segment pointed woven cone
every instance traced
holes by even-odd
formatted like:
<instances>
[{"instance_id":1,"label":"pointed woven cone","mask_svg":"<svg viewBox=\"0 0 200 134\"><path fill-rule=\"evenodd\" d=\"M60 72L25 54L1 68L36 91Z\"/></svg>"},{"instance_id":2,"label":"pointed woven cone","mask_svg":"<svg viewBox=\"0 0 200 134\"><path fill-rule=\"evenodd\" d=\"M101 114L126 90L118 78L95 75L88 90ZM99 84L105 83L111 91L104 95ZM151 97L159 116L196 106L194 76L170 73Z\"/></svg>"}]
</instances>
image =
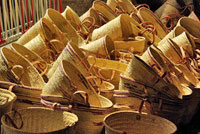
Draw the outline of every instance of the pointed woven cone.
<instances>
[{"instance_id":1,"label":"pointed woven cone","mask_svg":"<svg viewBox=\"0 0 200 134\"><path fill-rule=\"evenodd\" d=\"M141 35L142 32L146 30L146 29L139 24L135 19L130 17L128 21L132 22L131 23L132 34L135 36L141 36ZM154 40L153 34L147 31L142 35L143 36L146 38L145 49L150 45L153 44L157 46L158 44L161 40L157 35L155 35L155 39Z\"/></svg>"},{"instance_id":2,"label":"pointed woven cone","mask_svg":"<svg viewBox=\"0 0 200 134\"><path fill-rule=\"evenodd\" d=\"M191 37L187 32L183 32L183 33L176 37L172 39L179 47L183 47L188 53L192 58L193 56L193 52L196 47L195 43L193 39Z\"/></svg>"},{"instance_id":3,"label":"pointed woven cone","mask_svg":"<svg viewBox=\"0 0 200 134\"><path fill-rule=\"evenodd\" d=\"M135 80L137 82L150 87L154 88L160 92L166 95L167 96L174 98L181 98L181 94L179 90L173 85L164 81L154 70L138 57L137 56L133 56L131 61L127 67L126 72L124 74L125 77L128 77ZM169 89L164 91L163 89L167 89L165 88Z\"/></svg>"},{"instance_id":4,"label":"pointed woven cone","mask_svg":"<svg viewBox=\"0 0 200 134\"><path fill-rule=\"evenodd\" d=\"M133 12L135 13L139 12L138 11L135 6L134 6L130 0L118 0L116 1L118 6L125 12L129 13L129 14Z\"/></svg>"},{"instance_id":5,"label":"pointed woven cone","mask_svg":"<svg viewBox=\"0 0 200 134\"><path fill-rule=\"evenodd\" d=\"M178 8L173 5L174 4L170 4L167 0L162 6L157 9L154 13L160 18L171 15L172 14L179 14L179 12Z\"/></svg>"},{"instance_id":6,"label":"pointed woven cone","mask_svg":"<svg viewBox=\"0 0 200 134\"><path fill-rule=\"evenodd\" d=\"M0 101L0 118L6 113L12 110L13 104L17 98L17 96L13 93L10 91L6 89L0 88L0 94L1 92Z\"/></svg>"},{"instance_id":7,"label":"pointed woven cone","mask_svg":"<svg viewBox=\"0 0 200 134\"><path fill-rule=\"evenodd\" d=\"M160 44L158 47L172 62L177 64L180 63L181 59L182 61L181 57L181 54L179 50L177 50L177 46L178 47L176 43L174 42L169 38L164 44Z\"/></svg>"},{"instance_id":8,"label":"pointed woven cone","mask_svg":"<svg viewBox=\"0 0 200 134\"><path fill-rule=\"evenodd\" d=\"M119 77L121 73L124 73L127 67L127 64L119 62L119 61L110 60L106 59L99 58L93 59L95 58L88 58L88 63L89 61L90 65L93 65L94 63L94 69L97 75L100 76L103 80L111 82L115 87L115 89L118 89L120 77Z\"/></svg>"},{"instance_id":9,"label":"pointed woven cone","mask_svg":"<svg viewBox=\"0 0 200 134\"><path fill-rule=\"evenodd\" d=\"M117 8L117 4L116 0L107 0L106 4L114 11L115 11L116 6Z\"/></svg>"},{"instance_id":10,"label":"pointed woven cone","mask_svg":"<svg viewBox=\"0 0 200 134\"><path fill-rule=\"evenodd\" d=\"M48 9L46 12L45 16L43 17L47 19L53 24L66 36L69 41L72 41L78 44L79 44L83 43L83 39L78 35L76 31L69 22L70 21L68 21L57 11L53 9Z\"/></svg>"},{"instance_id":11,"label":"pointed woven cone","mask_svg":"<svg viewBox=\"0 0 200 134\"><path fill-rule=\"evenodd\" d=\"M157 36L162 39L167 35L168 31L167 29L162 23L157 16L156 17L152 11L148 9L143 7L144 8L140 8L138 12L138 17L139 15L144 22L146 21L154 23L156 27Z\"/></svg>"},{"instance_id":12,"label":"pointed woven cone","mask_svg":"<svg viewBox=\"0 0 200 134\"><path fill-rule=\"evenodd\" d=\"M147 114L143 114L133 111L117 111L119 112L115 112L108 115L104 118L105 132L107 134L120 134L124 133L131 134L137 133L135 134L142 134L146 133L153 134L167 133L171 134L176 132L177 128L175 124L168 120L164 118L158 116ZM151 121L154 120L154 122Z\"/></svg>"},{"instance_id":13,"label":"pointed woven cone","mask_svg":"<svg viewBox=\"0 0 200 134\"><path fill-rule=\"evenodd\" d=\"M106 35L109 35L112 39L113 41L118 40L124 38L128 38L131 34L132 33L131 28L130 22L127 21L127 19L131 17L127 16L129 15L123 14L121 15L104 25L99 28L94 30L92 34L92 37L91 38L93 41L98 39Z\"/></svg>"},{"instance_id":14,"label":"pointed woven cone","mask_svg":"<svg viewBox=\"0 0 200 134\"><path fill-rule=\"evenodd\" d=\"M42 94L43 98L45 96L52 96L56 95L57 96L61 96L69 98L69 100L73 97L73 93L74 93L77 91L83 91L87 93L88 97L88 101L91 106L101 106L101 104L99 98L99 97L96 92L89 83L81 72L74 66L69 62L62 60L55 72L49 81L45 86L43 89ZM74 101L83 104L85 104L84 99L79 96L78 97L74 96Z\"/></svg>"},{"instance_id":15,"label":"pointed woven cone","mask_svg":"<svg viewBox=\"0 0 200 134\"><path fill-rule=\"evenodd\" d=\"M62 60L65 60L69 62L78 68L80 71L84 76L88 75L88 71L90 67L90 66L87 60L82 60L86 57L85 56L81 50L75 45L73 44L75 43L69 42L55 62L54 62L52 67L51 68L48 72L47 76L49 77L47 78L51 78L55 71L58 67L58 66Z\"/></svg>"},{"instance_id":16,"label":"pointed woven cone","mask_svg":"<svg viewBox=\"0 0 200 134\"><path fill-rule=\"evenodd\" d=\"M140 36L136 36L135 39L136 40L122 41L116 41L114 42L115 48L116 49L121 49L128 50L133 49L133 52L136 53L140 53L144 51L146 41L145 37Z\"/></svg>"},{"instance_id":17,"label":"pointed woven cone","mask_svg":"<svg viewBox=\"0 0 200 134\"><path fill-rule=\"evenodd\" d=\"M93 3L92 8L96 10L102 14L107 20L107 21L111 21L112 20L116 17L117 17L117 16L113 10L104 2L100 0L95 0Z\"/></svg>"},{"instance_id":18,"label":"pointed woven cone","mask_svg":"<svg viewBox=\"0 0 200 134\"><path fill-rule=\"evenodd\" d=\"M194 12L193 10L188 17L194 19L195 21L199 21L199 19L195 13Z\"/></svg>"},{"instance_id":19,"label":"pointed woven cone","mask_svg":"<svg viewBox=\"0 0 200 134\"><path fill-rule=\"evenodd\" d=\"M74 28L75 29L77 30L75 31L79 30L78 26L79 27L83 30L84 30L85 33L87 31L85 27L83 27L85 26L81 24L81 21L77 13L72 9L68 6L67 6L65 10L62 14L62 15L65 19L69 21Z\"/></svg>"},{"instance_id":20,"label":"pointed woven cone","mask_svg":"<svg viewBox=\"0 0 200 134\"><path fill-rule=\"evenodd\" d=\"M26 48L34 52L40 56L43 57L44 55L44 57L48 55L48 52L44 52L43 56L40 55L47 49L47 47L45 42L39 33L37 36L24 45Z\"/></svg>"},{"instance_id":21,"label":"pointed woven cone","mask_svg":"<svg viewBox=\"0 0 200 134\"><path fill-rule=\"evenodd\" d=\"M160 45L164 44L167 40L168 39L170 39L168 38L172 39L176 37L184 32L186 32L186 31L183 27L179 26L177 26L167 34L165 38L164 38L159 42L159 46Z\"/></svg>"},{"instance_id":22,"label":"pointed woven cone","mask_svg":"<svg viewBox=\"0 0 200 134\"><path fill-rule=\"evenodd\" d=\"M101 38L91 42L85 45L83 45L79 48L87 54L96 56L97 57L105 58L110 59L115 59L115 53L111 53L113 52L114 49L115 51L114 43L111 38L112 37L105 35L107 36L105 36Z\"/></svg>"},{"instance_id":23,"label":"pointed woven cone","mask_svg":"<svg viewBox=\"0 0 200 134\"><path fill-rule=\"evenodd\" d=\"M100 25L100 19L98 14L95 9L91 8L89 10L83 14L80 18L81 22L82 22L89 17L92 17L95 21L94 25ZM87 23L83 24L86 25L88 27L91 25L87 25Z\"/></svg>"},{"instance_id":24,"label":"pointed woven cone","mask_svg":"<svg viewBox=\"0 0 200 134\"><path fill-rule=\"evenodd\" d=\"M59 39L63 41L63 43L66 43L66 41L62 36L61 34L57 32L56 27L54 27L52 23L46 19L44 18L43 18L39 21L33 26L17 40L17 43L23 45L24 45L34 38L39 34L41 34L41 36L44 40Z\"/></svg>"},{"instance_id":25,"label":"pointed woven cone","mask_svg":"<svg viewBox=\"0 0 200 134\"><path fill-rule=\"evenodd\" d=\"M30 62L20 55L9 49L5 47L4 46L1 50L1 54L2 62L4 62L5 65L6 63L7 69L8 70L4 70L7 75L11 81L13 81L19 83L23 85L32 87L37 88L43 88L45 84L44 80L35 68Z\"/></svg>"},{"instance_id":26,"label":"pointed woven cone","mask_svg":"<svg viewBox=\"0 0 200 134\"><path fill-rule=\"evenodd\" d=\"M16 43L12 43L11 45L11 49L13 50L28 60L39 72L42 76L46 74L47 74L49 67L49 66L46 61L43 60L39 55L23 46Z\"/></svg>"},{"instance_id":27,"label":"pointed woven cone","mask_svg":"<svg viewBox=\"0 0 200 134\"><path fill-rule=\"evenodd\" d=\"M187 17L183 17L180 19L179 20L177 24L177 26L181 26L187 31L188 31L191 36L195 41L196 43L200 43L200 37L199 33L200 29L200 22L194 20L194 19Z\"/></svg>"}]
</instances>

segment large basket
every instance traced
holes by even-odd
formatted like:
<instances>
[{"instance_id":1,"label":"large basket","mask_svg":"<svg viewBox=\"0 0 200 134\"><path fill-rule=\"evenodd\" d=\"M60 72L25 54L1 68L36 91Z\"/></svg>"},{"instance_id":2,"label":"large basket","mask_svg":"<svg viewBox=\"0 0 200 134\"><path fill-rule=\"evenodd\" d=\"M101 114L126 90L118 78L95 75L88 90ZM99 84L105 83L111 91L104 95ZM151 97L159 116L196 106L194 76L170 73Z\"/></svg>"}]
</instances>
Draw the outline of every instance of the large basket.
<instances>
[{"instance_id":1,"label":"large basket","mask_svg":"<svg viewBox=\"0 0 200 134\"><path fill-rule=\"evenodd\" d=\"M45 108L28 108L26 109L22 109L15 111L10 112L5 114L2 118L1 120L2 124L2 134L31 134L36 133L41 134L45 134L49 133L54 134L67 133L71 134L75 132L75 126L78 122L78 118L75 114L67 112L57 111Z\"/></svg>"},{"instance_id":2,"label":"large basket","mask_svg":"<svg viewBox=\"0 0 200 134\"><path fill-rule=\"evenodd\" d=\"M126 111L121 111L119 112L115 112L110 114L104 118L105 132L105 134L134 134L132 133L143 134L147 133L150 134L174 134L177 129L175 125L171 122L163 118L157 116L146 114L140 114L136 112Z\"/></svg>"}]
</instances>

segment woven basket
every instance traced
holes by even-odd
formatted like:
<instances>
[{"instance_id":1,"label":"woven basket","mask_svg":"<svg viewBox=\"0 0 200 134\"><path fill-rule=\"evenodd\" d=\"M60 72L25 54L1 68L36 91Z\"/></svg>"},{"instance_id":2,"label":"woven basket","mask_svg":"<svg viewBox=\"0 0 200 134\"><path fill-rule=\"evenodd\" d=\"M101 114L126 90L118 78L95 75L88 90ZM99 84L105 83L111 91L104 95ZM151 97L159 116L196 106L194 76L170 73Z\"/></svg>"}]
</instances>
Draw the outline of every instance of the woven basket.
<instances>
[{"instance_id":1,"label":"woven basket","mask_svg":"<svg viewBox=\"0 0 200 134\"><path fill-rule=\"evenodd\" d=\"M186 31L183 27L179 26L177 26L167 34L159 43L159 45L161 45L165 43L169 38L172 39L176 37Z\"/></svg>"},{"instance_id":2,"label":"woven basket","mask_svg":"<svg viewBox=\"0 0 200 134\"><path fill-rule=\"evenodd\" d=\"M33 66L37 69L42 76L46 74L48 72L49 66L46 61L43 60L39 55L23 46L16 43L12 43L11 48L11 49L15 51L19 54L25 58L30 62L31 62Z\"/></svg>"},{"instance_id":3,"label":"woven basket","mask_svg":"<svg viewBox=\"0 0 200 134\"><path fill-rule=\"evenodd\" d=\"M12 81L23 84L24 85L36 88L43 88L45 84L44 80L35 68L30 62L17 53L5 47L1 48L1 60L2 64L1 71L2 72L6 73L3 76L7 75L7 77L12 83ZM1 80L4 81L4 80L5 79Z\"/></svg>"},{"instance_id":4,"label":"woven basket","mask_svg":"<svg viewBox=\"0 0 200 134\"><path fill-rule=\"evenodd\" d=\"M151 22L155 24L158 37L162 38L161 39L165 37L167 35L168 31L167 29L162 23L157 16L156 17L152 11L148 9L143 7L144 8L140 8L138 12L138 17L139 15L144 22L147 21Z\"/></svg>"},{"instance_id":5,"label":"woven basket","mask_svg":"<svg viewBox=\"0 0 200 134\"><path fill-rule=\"evenodd\" d=\"M88 58L89 63L92 65L94 64L94 69L97 75L98 75L103 78L103 80L109 81L111 83L115 86L115 89L118 89L119 85L120 77L119 77L121 73L125 72L126 70L127 64L119 62L120 61L116 61L104 59L96 58L97 59L92 58Z\"/></svg>"},{"instance_id":6,"label":"woven basket","mask_svg":"<svg viewBox=\"0 0 200 134\"><path fill-rule=\"evenodd\" d=\"M193 40L187 32L183 32L183 33L176 37L172 39L179 47L183 47L188 53L192 58L193 56L193 52L196 47L194 40Z\"/></svg>"},{"instance_id":7,"label":"woven basket","mask_svg":"<svg viewBox=\"0 0 200 134\"><path fill-rule=\"evenodd\" d=\"M111 53L113 52L114 49L115 51L114 43L111 38L112 37L105 35L107 36L105 36L101 38L91 42L85 45L83 45L79 48L87 54L85 55L94 55L95 57L102 58L111 59L115 59L115 53Z\"/></svg>"},{"instance_id":8,"label":"woven basket","mask_svg":"<svg viewBox=\"0 0 200 134\"><path fill-rule=\"evenodd\" d=\"M93 31L91 39L94 40L96 40L106 35L109 35L112 39L113 41L122 39L123 38L127 38L131 35L132 31L131 30L131 26L129 21L126 20L131 17L127 16L129 15L123 14L121 15L104 25L99 28L98 28Z\"/></svg>"},{"instance_id":9,"label":"woven basket","mask_svg":"<svg viewBox=\"0 0 200 134\"><path fill-rule=\"evenodd\" d=\"M78 68L80 71L84 76L88 75L88 71L90 67L90 66L87 60L83 60L85 57L82 51L73 43L69 42L60 55L57 59L53 64L53 65L50 70L49 70L47 75L49 79L50 78L51 78L57 68L62 60L65 60L69 62Z\"/></svg>"},{"instance_id":10,"label":"woven basket","mask_svg":"<svg viewBox=\"0 0 200 134\"><path fill-rule=\"evenodd\" d=\"M51 78L48 82L43 89L42 94L42 98L55 99L56 99L56 95L58 97L66 97L64 98L68 99L68 103L70 103L72 97L74 97L74 102L76 102L84 105L88 105L88 103L93 106L100 106L100 103L99 98L95 90L86 79L84 75L72 64L69 62L65 61L61 61L61 62L55 72ZM89 96L88 99L89 99L88 102L85 102L84 97L81 95L74 95L75 91L76 93L78 91L84 91Z\"/></svg>"},{"instance_id":11,"label":"woven basket","mask_svg":"<svg viewBox=\"0 0 200 134\"><path fill-rule=\"evenodd\" d=\"M194 19L187 17L183 17L180 19L179 20L177 24L177 26L182 26L185 30L189 32L192 38L196 40L195 41L196 43L200 43L200 38L199 40L200 36L198 31L200 30L200 24L199 22L194 20Z\"/></svg>"},{"instance_id":12,"label":"woven basket","mask_svg":"<svg viewBox=\"0 0 200 134\"><path fill-rule=\"evenodd\" d=\"M57 11L53 9L48 9L46 12L45 16L43 17L47 19L56 26L59 30L61 32L66 36L68 40L70 40L78 45L82 43L83 43L83 39L78 35L76 31L70 23Z\"/></svg>"},{"instance_id":13,"label":"woven basket","mask_svg":"<svg viewBox=\"0 0 200 134\"><path fill-rule=\"evenodd\" d=\"M93 134L97 133L98 134L102 132L103 126L103 118L108 114L113 111L113 103L108 99L102 96L98 97L100 98L101 106L99 107L92 107L94 106L86 107L82 106L72 107L72 109L71 111L77 115L79 119L79 121L76 127L76 134L86 134L90 133ZM43 105L47 107L52 107L54 103L43 100L42 101ZM56 109L67 110L68 110L68 106L67 108L66 105L62 105L59 107L55 107Z\"/></svg>"},{"instance_id":14,"label":"woven basket","mask_svg":"<svg viewBox=\"0 0 200 134\"><path fill-rule=\"evenodd\" d=\"M93 3L92 8L98 11L99 12L105 17L106 21L110 21L114 19L116 16L115 12L104 2L100 0L95 0Z\"/></svg>"},{"instance_id":15,"label":"woven basket","mask_svg":"<svg viewBox=\"0 0 200 134\"><path fill-rule=\"evenodd\" d=\"M13 111L8 113L2 117L1 122L2 120L3 127L2 125L3 134L14 134L12 133L19 134L31 134L35 133L42 134L50 133L54 134L67 133L74 133L75 129L75 125L76 125L78 121L78 117L75 114L67 112L58 111L54 111L50 109L44 108L29 108L25 109L22 109L17 111Z\"/></svg>"},{"instance_id":16,"label":"woven basket","mask_svg":"<svg viewBox=\"0 0 200 134\"><path fill-rule=\"evenodd\" d=\"M59 39L63 41L63 43L66 43L66 40L60 36L63 36L61 35L57 32L56 26L55 28L52 23L48 20L44 18L43 18L39 21L33 26L24 34L18 39L17 43L23 45L24 45L34 38L39 34L41 34L41 36L44 40Z\"/></svg>"},{"instance_id":17,"label":"woven basket","mask_svg":"<svg viewBox=\"0 0 200 134\"><path fill-rule=\"evenodd\" d=\"M107 0L106 4L107 4L114 12L117 6L118 5L116 0Z\"/></svg>"},{"instance_id":18,"label":"woven basket","mask_svg":"<svg viewBox=\"0 0 200 134\"><path fill-rule=\"evenodd\" d=\"M115 49L119 49L130 50L130 48L133 49L133 53L142 53L144 50L146 42L146 39L144 37L140 36L136 36L135 39L136 40L121 41L115 41L114 44L115 45Z\"/></svg>"},{"instance_id":19,"label":"woven basket","mask_svg":"<svg viewBox=\"0 0 200 134\"><path fill-rule=\"evenodd\" d=\"M10 91L2 88L0 88L0 119L3 115L4 114L10 111L11 111L11 110L13 106L14 101L17 99L16 95ZM0 124L1 126L1 122Z\"/></svg>"},{"instance_id":20,"label":"woven basket","mask_svg":"<svg viewBox=\"0 0 200 134\"><path fill-rule=\"evenodd\" d=\"M168 134L173 134L177 129L175 125L171 122L163 118L157 116L146 114L140 114L136 112L126 111L122 111L118 112L115 112L108 115L104 118L105 132L105 134L134 134L132 133L142 134L146 133L151 134L161 134L159 133Z\"/></svg>"},{"instance_id":21,"label":"woven basket","mask_svg":"<svg viewBox=\"0 0 200 134\"><path fill-rule=\"evenodd\" d=\"M137 82L150 87L154 88L158 91L166 95L167 96L174 98L183 98L180 96L182 96L179 90L173 85L169 83L164 81L154 70L138 57L134 55L131 61L127 67L126 72L124 74L125 76L135 80ZM167 89L168 90L163 90L163 89Z\"/></svg>"},{"instance_id":22,"label":"woven basket","mask_svg":"<svg viewBox=\"0 0 200 134\"><path fill-rule=\"evenodd\" d=\"M199 21L199 19L193 10L188 17L194 19L195 21Z\"/></svg>"},{"instance_id":23,"label":"woven basket","mask_svg":"<svg viewBox=\"0 0 200 134\"><path fill-rule=\"evenodd\" d=\"M100 83L100 95L104 96L105 97L110 100L113 100L113 97L115 86L109 82L103 81L101 85Z\"/></svg>"}]
</instances>

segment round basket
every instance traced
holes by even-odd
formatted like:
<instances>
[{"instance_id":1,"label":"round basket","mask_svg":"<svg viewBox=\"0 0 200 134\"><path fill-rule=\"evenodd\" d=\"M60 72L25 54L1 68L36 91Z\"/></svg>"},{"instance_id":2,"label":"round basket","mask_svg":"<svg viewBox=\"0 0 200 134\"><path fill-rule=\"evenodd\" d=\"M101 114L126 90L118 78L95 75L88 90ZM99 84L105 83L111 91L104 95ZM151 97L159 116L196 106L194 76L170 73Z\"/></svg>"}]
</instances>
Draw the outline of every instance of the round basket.
<instances>
[{"instance_id":1,"label":"round basket","mask_svg":"<svg viewBox=\"0 0 200 134\"><path fill-rule=\"evenodd\" d=\"M173 123L163 118L156 116L145 114L140 114L135 112L127 111L122 111L118 112L115 112L108 115L104 118L105 132L105 134L146 134L144 133L153 134L171 134L175 132L177 128L176 127Z\"/></svg>"},{"instance_id":2,"label":"round basket","mask_svg":"<svg viewBox=\"0 0 200 134\"><path fill-rule=\"evenodd\" d=\"M21 109L17 111L13 111L5 114L2 118L1 120L2 124L2 128L3 134L31 134L35 133L40 134L45 134L49 133L54 134L69 133L69 134L74 132L75 127L74 127L78 121L78 117L75 114L56 110L56 111L50 109L44 108L29 108L25 109Z\"/></svg>"}]
</instances>

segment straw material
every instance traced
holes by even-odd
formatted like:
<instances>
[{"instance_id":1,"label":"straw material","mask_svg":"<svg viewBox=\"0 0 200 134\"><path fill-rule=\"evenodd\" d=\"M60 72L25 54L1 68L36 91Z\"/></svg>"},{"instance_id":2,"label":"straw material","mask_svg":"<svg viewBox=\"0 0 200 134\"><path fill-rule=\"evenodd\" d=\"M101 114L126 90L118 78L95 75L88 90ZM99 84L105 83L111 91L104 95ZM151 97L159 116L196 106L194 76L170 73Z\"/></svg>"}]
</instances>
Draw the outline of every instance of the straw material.
<instances>
[{"instance_id":1,"label":"straw material","mask_svg":"<svg viewBox=\"0 0 200 134\"><path fill-rule=\"evenodd\" d=\"M100 98L101 106L99 107L92 107L94 106L86 107L82 106L72 107L72 112L76 114L78 116L79 120L79 122L76 127L76 134L86 134L90 133L92 134L96 133L98 134L102 132L103 126L103 122L102 122L104 117L108 114L113 111L113 103L108 99L100 95L99 98ZM52 107L54 103L43 100L42 101L43 105L47 107ZM59 105L62 107L55 107L55 109L58 109L65 110L69 108L65 106L67 105Z\"/></svg>"},{"instance_id":2,"label":"straw material","mask_svg":"<svg viewBox=\"0 0 200 134\"><path fill-rule=\"evenodd\" d=\"M116 61L104 59L96 58L97 59L92 58L88 58L88 60L91 66L92 65L94 64L94 69L97 75L101 77L104 80L108 81L114 85L116 90L117 89L118 89L120 78L121 77L119 77L121 73L125 72L127 67L127 64L119 62L120 61Z\"/></svg>"},{"instance_id":3,"label":"straw material","mask_svg":"<svg viewBox=\"0 0 200 134\"><path fill-rule=\"evenodd\" d=\"M13 50L25 58L30 62L31 62L34 67L38 70L41 75L45 75L48 72L49 66L46 61L43 60L39 55L23 46L16 43L12 43L11 45L11 49Z\"/></svg>"},{"instance_id":4,"label":"straw material","mask_svg":"<svg viewBox=\"0 0 200 134\"><path fill-rule=\"evenodd\" d=\"M199 22L194 20L194 19L187 17L183 17L180 19L179 20L177 24L177 26L182 26L185 30L189 32L192 38L196 40L195 41L196 43L200 43L200 39L199 39L200 37L199 32L200 28L200 24Z\"/></svg>"},{"instance_id":5,"label":"straw material","mask_svg":"<svg viewBox=\"0 0 200 134\"><path fill-rule=\"evenodd\" d=\"M43 79L36 69L31 64L31 63L20 55L9 49L5 47L4 46L1 50L1 61L4 62L2 67L1 70L2 71L5 73L4 76L4 78L6 73L7 77L10 80L19 83L20 83L23 85L24 85L37 88L37 87L40 88L44 87L45 83ZM0 79L3 81L5 80ZM6 67L8 68L5 68Z\"/></svg>"},{"instance_id":6,"label":"straw material","mask_svg":"<svg viewBox=\"0 0 200 134\"><path fill-rule=\"evenodd\" d=\"M163 38L167 35L168 32L167 29L162 23L157 16L155 16L153 12L150 10L146 8L140 8L138 12L138 16L142 17L140 18L143 19L144 22L147 21L154 23L156 27L157 35L159 37L162 39Z\"/></svg>"},{"instance_id":7,"label":"straw material","mask_svg":"<svg viewBox=\"0 0 200 134\"><path fill-rule=\"evenodd\" d=\"M105 36L101 38L91 42L85 45L82 45L80 48L82 51L86 53L86 55L92 55L99 58L114 59L115 59L115 53L111 53L113 52L114 49L115 51L114 43L111 38L112 37L105 35L107 36Z\"/></svg>"},{"instance_id":8,"label":"straw material","mask_svg":"<svg viewBox=\"0 0 200 134\"><path fill-rule=\"evenodd\" d=\"M23 45L24 45L34 38L39 34L41 34L41 37L45 40L58 39L62 41L64 42L62 43L66 43L68 41L64 38L63 38L61 34L57 32L57 30L50 21L44 18L43 18L39 21L33 26L25 33L19 38L21 39L18 39L17 43Z\"/></svg>"},{"instance_id":9,"label":"straw material","mask_svg":"<svg viewBox=\"0 0 200 134\"><path fill-rule=\"evenodd\" d=\"M117 1L115 0L107 0L106 4L107 4L114 12L117 6Z\"/></svg>"},{"instance_id":10,"label":"straw material","mask_svg":"<svg viewBox=\"0 0 200 134\"><path fill-rule=\"evenodd\" d=\"M83 43L83 39L78 35L76 31L69 22L70 21L68 21L57 11L53 9L48 9L46 12L46 13L44 17L45 18L47 19L52 23L66 36L68 40L70 40L78 45L82 43Z\"/></svg>"},{"instance_id":11,"label":"straw material","mask_svg":"<svg viewBox=\"0 0 200 134\"><path fill-rule=\"evenodd\" d=\"M121 49L128 50L132 49L133 51L133 53L142 53L144 50L146 42L146 39L144 37L140 36L136 36L135 39L136 40L121 41L116 41L114 42L115 48L116 49Z\"/></svg>"},{"instance_id":12,"label":"straw material","mask_svg":"<svg viewBox=\"0 0 200 134\"><path fill-rule=\"evenodd\" d=\"M181 55L180 51L176 49L175 44L176 46L178 45L169 38L164 44L158 46L159 49L169 58L172 62L177 64L181 62L182 58L181 60Z\"/></svg>"},{"instance_id":13,"label":"straw material","mask_svg":"<svg viewBox=\"0 0 200 134\"><path fill-rule=\"evenodd\" d=\"M193 56L193 52L196 47L194 40L193 40L187 32L183 32L183 33L176 37L172 39L178 46L184 48L188 53L192 58Z\"/></svg>"},{"instance_id":14,"label":"straw material","mask_svg":"<svg viewBox=\"0 0 200 134\"><path fill-rule=\"evenodd\" d=\"M173 85L164 81L159 75L154 72L154 70L138 57L134 55L131 61L127 67L126 72L124 74L125 76L135 80L137 82L150 87L154 88L158 91L166 95L167 96L174 98L182 98L181 95L180 91ZM163 89L169 89L164 91Z\"/></svg>"},{"instance_id":15,"label":"straw material","mask_svg":"<svg viewBox=\"0 0 200 134\"><path fill-rule=\"evenodd\" d=\"M99 12L105 17L106 21L110 21L114 19L116 16L115 12L104 2L99 0L95 0L93 3L92 8L98 11Z\"/></svg>"},{"instance_id":16,"label":"straw material","mask_svg":"<svg viewBox=\"0 0 200 134\"><path fill-rule=\"evenodd\" d=\"M2 88L0 88L0 119L3 115L4 114L10 111L11 111L11 110L13 106L14 101L17 99L16 95L10 91Z\"/></svg>"},{"instance_id":17,"label":"straw material","mask_svg":"<svg viewBox=\"0 0 200 134\"><path fill-rule=\"evenodd\" d=\"M168 40L166 39L170 39L168 38L172 39L176 37L184 32L186 32L186 31L183 27L179 26L177 26L172 30L170 30L172 31L168 33L159 43L159 45L165 44L164 43Z\"/></svg>"},{"instance_id":18,"label":"straw material","mask_svg":"<svg viewBox=\"0 0 200 134\"><path fill-rule=\"evenodd\" d=\"M82 60L86 57L85 56L79 48L75 45L74 44L74 43L69 42L68 44L57 59L53 64L53 65L50 70L49 70L47 75L49 79L50 78L51 78L53 74L59 65L62 60L65 60L69 62L78 68L81 73L85 76L88 75L88 71L90 67L90 66L87 60Z\"/></svg>"},{"instance_id":19,"label":"straw material","mask_svg":"<svg viewBox=\"0 0 200 134\"><path fill-rule=\"evenodd\" d=\"M194 12L193 10L188 17L194 19L195 21L199 21L199 19L195 13Z\"/></svg>"},{"instance_id":20,"label":"straw material","mask_svg":"<svg viewBox=\"0 0 200 134\"><path fill-rule=\"evenodd\" d=\"M109 82L103 81L101 85L100 83L100 95L101 95L109 99L109 100L113 100L113 97L115 86Z\"/></svg>"},{"instance_id":21,"label":"straw material","mask_svg":"<svg viewBox=\"0 0 200 134\"><path fill-rule=\"evenodd\" d=\"M118 40L123 38L127 38L131 35L132 31L131 30L131 26L129 21L126 20L131 17L127 16L129 15L123 14L121 15L104 25L99 28L98 28L93 31L91 39L94 40L96 40L106 35L107 35L111 37L113 41Z\"/></svg>"},{"instance_id":22,"label":"straw material","mask_svg":"<svg viewBox=\"0 0 200 134\"><path fill-rule=\"evenodd\" d=\"M41 108L37 107L39 108L32 108L22 109L15 111L10 112L3 116L1 120L3 125L2 127L3 131L3 133L10 134L30 134L34 133L43 134L50 133L54 134L67 133L71 133L75 130L75 126L78 122L78 118L75 114L67 112L60 111L56 111L49 109L45 108Z\"/></svg>"},{"instance_id":23,"label":"straw material","mask_svg":"<svg viewBox=\"0 0 200 134\"><path fill-rule=\"evenodd\" d=\"M146 133L151 134L161 134L159 133L168 134L173 134L177 129L175 125L171 122L163 118L157 116L146 114L141 114L136 112L128 111L121 111L119 112L115 112L108 115L104 118L105 132L105 134L125 134L123 133L130 134L136 133L138 134L142 134Z\"/></svg>"},{"instance_id":24,"label":"straw material","mask_svg":"<svg viewBox=\"0 0 200 134\"><path fill-rule=\"evenodd\" d=\"M66 97L70 103L72 97L74 97L74 102L75 102L86 105L88 103L93 106L100 106L99 98L96 92L90 84L86 79L82 73L74 66L70 62L64 61L62 61L59 65L55 72L49 81L45 86L43 89L42 94L43 99L46 96L55 96ZM79 96L73 94L77 91L84 91L88 96L88 102L84 102L86 101L82 98L82 96L83 95Z\"/></svg>"}]
</instances>

